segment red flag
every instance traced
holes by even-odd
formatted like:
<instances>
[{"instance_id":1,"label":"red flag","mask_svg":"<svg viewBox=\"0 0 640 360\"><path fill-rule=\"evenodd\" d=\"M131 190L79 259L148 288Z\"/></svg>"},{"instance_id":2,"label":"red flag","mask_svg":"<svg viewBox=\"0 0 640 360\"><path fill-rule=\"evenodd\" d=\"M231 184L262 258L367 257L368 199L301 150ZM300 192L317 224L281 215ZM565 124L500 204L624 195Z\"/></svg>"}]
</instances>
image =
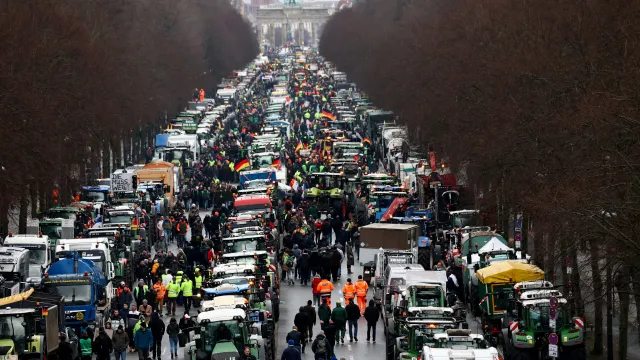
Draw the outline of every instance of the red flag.
<instances>
[{"instance_id":1,"label":"red flag","mask_svg":"<svg viewBox=\"0 0 640 360\"><path fill-rule=\"evenodd\" d=\"M276 158L278 159L275 159L271 165L272 166L277 168L280 169L281 165L281 163L280 158Z\"/></svg>"}]
</instances>

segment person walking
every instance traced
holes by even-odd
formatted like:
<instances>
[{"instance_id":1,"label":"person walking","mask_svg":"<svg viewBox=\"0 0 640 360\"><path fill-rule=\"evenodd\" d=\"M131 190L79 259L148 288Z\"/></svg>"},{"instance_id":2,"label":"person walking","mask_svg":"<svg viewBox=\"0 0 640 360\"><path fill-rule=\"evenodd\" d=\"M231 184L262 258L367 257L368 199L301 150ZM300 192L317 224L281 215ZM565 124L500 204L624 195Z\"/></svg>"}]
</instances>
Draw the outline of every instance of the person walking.
<instances>
[{"instance_id":1,"label":"person walking","mask_svg":"<svg viewBox=\"0 0 640 360\"><path fill-rule=\"evenodd\" d=\"M347 315L348 326L349 330L350 342L358 342L358 319L362 316L359 307L355 303L354 298L348 300L348 304L345 308Z\"/></svg>"},{"instance_id":2,"label":"person walking","mask_svg":"<svg viewBox=\"0 0 640 360\"><path fill-rule=\"evenodd\" d=\"M300 333L302 337L301 342L301 350L303 354L306 343L306 336L308 332L307 329L309 325L310 327L310 322L304 309L304 307L300 307L299 310L294 319L294 323Z\"/></svg>"},{"instance_id":3,"label":"person walking","mask_svg":"<svg viewBox=\"0 0 640 360\"><path fill-rule=\"evenodd\" d=\"M161 345L162 339L165 333L165 325L160 317L158 312L154 312L151 317L149 325L151 332L153 336L153 344L152 351L153 359L156 360L156 359L160 360L160 356L162 353L162 349Z\"/></svg>"},{"instance_id":4,"label":"person walking","mask_svg":"<svg viewBox=\"0 0 640 360\"><path fill-rule=\"evenodd\" d=\"M182 280L181 286L181 290L184 298L184 303L185 311L188 313L190 310L192 304L193 290L193 282L190 278L186 277Z\"/></svg>"},{"instance_id":5,"label":"person walking","mask_svg":"<svg viewBox=\"0 0 640 360\"><path fill-rule=\"evenodd\" d=\"M352 283L351 278L348 278L346 283L343 288L343 293L345 300L347 304L352 301L354 300L356 292L356 288L354 284Z\"/></svg>"},{"instance_id":6,"label":"person walking","mask_svg":"<svg viewBox=\"0 0 640 360\"><path fill-rule=\"evenodd\" d=\"M129 337L121 323L117 328L112 337L113 348L115 356L115 360L126 360L126 352L129 345Z\"/></svg>"},{"instance_id":7,"label":"person walking","mask_svg":"<svg viewBox=\"0 0 640 360\"><path fill-rule=\"evenodd\" d=\"M320 275L316 274L313 279L311 284L313 297L314 300L317 307L318 305L318 308L321 304L320 299L320 293L317 286L322 281Z\"/></svg>"},{"instance_id":8,"label":"person walking","mask_svg":"<svg viewBox=\"0 0 640 360\"><path fill-rule=\"evenodd\" d=\"M348 318L346 310L341 305L341 299L336 302L336 307L332 310L331 318L336 326L337 332L338 337L336 337L336 343L339 339L344 345L344 337L346 333L346 323Z\"/></svg>"},{"instance_id":9,"label":"person walking","mask_svg":"<svg viewBox=\"0 0 640 360\"><path fill-rule=\"evenodd\" d=\"M376 342L375 338L376 330L376 325L379 319L380 315L379 311L375 305L373 298L369 302L369 306L365 309L364 316L367 322L367 341L370 341L371 330L373 330L373 334L372 338L374 343Z\"/></svg>"},{"instance_id":10,"label":"person walking","mask_svg":"<svg viewBox=\"0 0 640 360\"><path fill-rule=\"evenodd\" d=\"M92 347L93 352L97 353L97 360L109 360L112 350L113 350L111 338L108 336L103 327L99 327L98 335L93 342Z\"/></svg>"},{"instance_id":11,"label":"person walking","mask_svg":"<svg viewBox=\"0 0 640 360\"><path fill-rule=\"evenodd\" d=\"M288 345L283 352L281 356L281 360L301 360L301 354L294 344L294 340L288 340Z\"/></svg>"},{"instance_id":12,"label":"person walking","mask_svg":"<svg viewBox=\"0 0 640 360\"><path fill-rule=\"evenodd\" d=\"M323 302L318 309L318 318L320 319L321 323L321 328L323 328L330 321L331 317L331 310L328 305L327 300L328 299L323 299Z\"/></svg>"},{"instance_id":13,"label":"person walking","mask_svg":"<svg viewBox=\"0 0 640 360\"><path fill-rule=\"evenodd\" d=\"M323 331L320 331L312 344L312 351L314 354L314 360L329 360L331 355L332 349L329 342L326 337Z\"/></svg>"},{"instance_id":14,"label":"person walking","mask_svg":"<svg viewBox=\"0 0 640 360\"><path fill-rule=\"evenodd\" d=\"M356 293L358 304L359 307L361 311L361 315L365 314L364 313L365 308L366 304L366 298L369 286L368 286L367 282L364 281L362 275L358 275L358 280L356 283Z\"/></svg>"},{"instance_id":15,"label":"person walking","mask_svg":"<svg viewBox=\"0 0 640 360\"><path fill-rule=\"evenodd\" d=\"M176 304L180 290L180 286L177 282L177 278L173 278L171 283L169 283L166 287L168 295L167 294L168 299L167 304L167 316L171 315L175 316Z\"/></svg>"},{"instance_id":16,"label":"person walking","mask_svg":"<svg viewBox=\"0 0 640 360\"><path fill-rule=\"evenodd\" d=\"M286 339L287 342L293 341L293 345L296 350L303 353L304 351L303 336L296 326L293 326L291 331L287 334Z\"/></svg>"},{"instance_id":17,"label":"person walking","mask_svg":"<svg viewBox=\"0 0 640 360\"><path fill-rule=\"evenodd\" d=\"M92 347L92 341L87 332L85 331L84 331L81 336L79 343L81 354L81 359L84 360L91 360L93 352Z\"/></svg>"},{"instance_id":18,"label":"person walking","mask_svg":"<svg viewBox=\"0 0 640 360\"><path fill-rule=\"evenodd\" d=\"M164 303L164 299L166 294L166 288L163 284L161 279L159 277L156 283L155 283L153 287L156 293L156 308L159 312L163 312L162 311Z\"/></svg>"},{"instance_id":19,"label":"person walking","mask_svg":"<svg viewBox=\"0 0 640 360\"><path fill-rule=\"evenodd\" d=\"M308 334L306 337L310 342L313 338L313 328L316 324L317 320L317 317L315 308L312 304L312 300L308 300L307 304L304 308L304 310L307 315L308 324L307 331L308 329Z\"/></svg>"},{"instance_id":20,"label":"person walking","mask_svg":"<svg viewBox=\"0 0 640 360\"><path fill-rule=\"evenodd\" d=\"M170 320L169 324L166 329L166 331L169 337L171 357L171 359L177 358L177 353L179 342L178 337L179 339L180 328L176 320L173 316Z\"/></svg>"},{"instance_id":21,"label":"person walking","mask_svg":"<svg viewBox=\"0 0 640 360\"><path fill-rule=\"evenodd\" d=\"M147 360L149 357L149 353L153 346L153 336L150 330L148 330L145 322L142 322L138 331L136 331L134 337L134 341L135 347L138 353L139 360Z\"/></svg>"},{"instance_id":22,"label":"person walking","mask_svg":"<svg viewBox=\"0 0 640 360\"><path fill-rule=\"evenodd\" d=\"M67 341L67 337L64 333L60 333L59 338L59 344L57 350L56 348L56 353L59 359L65 360L74 358L73 357L73 350L70 343ZM118 360L117 357L116 360Z\"/></svg>"}]
</instances>

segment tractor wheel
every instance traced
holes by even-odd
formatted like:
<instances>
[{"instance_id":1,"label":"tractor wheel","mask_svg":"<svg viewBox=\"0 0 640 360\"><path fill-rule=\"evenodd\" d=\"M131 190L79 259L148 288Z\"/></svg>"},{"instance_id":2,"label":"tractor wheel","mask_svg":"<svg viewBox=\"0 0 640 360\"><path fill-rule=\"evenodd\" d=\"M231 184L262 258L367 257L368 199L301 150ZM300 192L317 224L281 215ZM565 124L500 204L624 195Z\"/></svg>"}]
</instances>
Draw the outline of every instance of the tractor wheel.
<instances>
[{"instance_id":1,"label":"tractor wheel","mask_svg":"<svg viewBox=\"0 0 640 360\"><path fill-rule=\"evenodd\" d=\"M396 360L398 359L394 359L395 345L394 337L389 333L387 335L385 345L386 343L386 360Z\"/></svg>"},{"instance_id":2,"label":"tractor wheel","mask_svg":"<svg viewBox=\"0 0 640 360\"><path fill-rule=\"evenodd\" d=\"M477 317L481 315L481 311L477 294L477 289L472 285L471 284L470 295L470 301L469 303L470 309L474 315L475 316Z\"/></svg>"},{"instance_id":3,"label":"tractor wheel","mask_svg":"<svg viewBox=\"0 0 640 360\"><path fill-rule=\"evenodd\" d=\"M433 256L435 264L434 265L441 261L442 259L442 246L440 245L434 245L432 246L433 252Z\"/></svg>"},{"instance_id":4,"label":"tractor wheel","mask_svg":"<svg viewBox=\"0 0 640 360\"><path fill-rule=\"evenodd\" d=\"M522 349L514 347L513 347L510 352L506 354L505 358L509 360L537 360L537 353L535 350L527 349Z\"/></svg>"},{"instance_id":5,"label":"tractor wheel","mask_svg":"<svg viewBox=\"0 0 640 360\"><path fill-rule=\"evenodd\" d=\"M430 259L429 250L431 250L427 247L420 247L422 248L418 248L418 262L424 269L428 271L432 269L434 267L430 267Z\"/></svg>"},{"instance_id":6,"label":"tractor wheel","mask_svg":"<svg viewBox=\"0 0 640 360\"><path fill-rule=\"evenodd\" d=\"M563 347L560 355L560 359L565 360L563 359L580 360L587 360L587 354L586 349L584 343L578 345L572 346Z\"/></svg>"}]
</instances>

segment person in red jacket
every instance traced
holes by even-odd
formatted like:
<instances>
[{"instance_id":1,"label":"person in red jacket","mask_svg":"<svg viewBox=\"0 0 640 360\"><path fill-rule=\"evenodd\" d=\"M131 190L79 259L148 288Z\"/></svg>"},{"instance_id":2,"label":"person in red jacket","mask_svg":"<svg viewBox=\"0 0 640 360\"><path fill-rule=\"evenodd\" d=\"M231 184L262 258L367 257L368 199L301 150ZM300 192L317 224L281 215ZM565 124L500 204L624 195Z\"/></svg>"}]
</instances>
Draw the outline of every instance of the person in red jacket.
<instances>
[{"instance_id":1,"label":"person in red jacket","mask_svg":"<svg viewBox=\"0 0 640 360\"><path fill-rule=\"evenodd\" d=\"M321 278L319 274L316 274L313 279L311 285L315 304L319 307L320 305L320 293L317 285L321 282Z\"/></svg>"}]
</instances>

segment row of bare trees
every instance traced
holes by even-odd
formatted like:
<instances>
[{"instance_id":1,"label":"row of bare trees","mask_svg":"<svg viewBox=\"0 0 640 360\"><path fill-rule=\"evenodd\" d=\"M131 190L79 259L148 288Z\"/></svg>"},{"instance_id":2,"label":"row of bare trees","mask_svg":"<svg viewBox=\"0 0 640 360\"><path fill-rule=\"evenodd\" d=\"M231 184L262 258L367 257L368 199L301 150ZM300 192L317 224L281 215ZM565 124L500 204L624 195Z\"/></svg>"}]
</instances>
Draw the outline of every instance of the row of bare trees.
<instances>
[{"instance_id":1,"label":"row of bare trees","mask_svg":"<svg viewBox=\"0 0 640 360\"><path fill-rule=\"evenodd\" d=\"M595 326L593 352L603 353L603 312L607 292L616 299L620 334L618 348L620 359L626 359L628 327L639 320L628 316L632 296L640 311L640 127L640 24L636 19L640 11L640 0L589 1L562 0L550 2L498 0L368 0L334 15L324 27L320 48L322 54L344 71L366 91L377 105L394 110L412 130L415 143L433 146L454 164L465 164L469 182L515 213L520 211L532 218L532 229L529 239L535 246L534 259L550 273L556 273L565 285L565 292L572 290L575 313L584 316L584 308L592 309L589 321ZM567 273L567 263L574 265L571 274Z\"/></svg>"},{"instance_id":2,"label":"row of bare trees","mask_svg":"<svg viewBox=\"0 0 640 360\"><path fill-rule=\"evenodd\" d=\"M258 52L257 41L252 29L230 5L228 0L23 0L0 0L0 139L0 217L3 233L7 230L7 215L14 206L21 205L21 229L29 203L34 213L38 204L45 208L50 204L53 187L59 188L60 202L68 202L74 190L100 175L101 167L106 177L112 171L111 164L122 164L124 158L136 162L153 140L164 120L186 105L195 87L204 88L209 94L223 75L248 63Z\"/></svg>"}]
</instances>

